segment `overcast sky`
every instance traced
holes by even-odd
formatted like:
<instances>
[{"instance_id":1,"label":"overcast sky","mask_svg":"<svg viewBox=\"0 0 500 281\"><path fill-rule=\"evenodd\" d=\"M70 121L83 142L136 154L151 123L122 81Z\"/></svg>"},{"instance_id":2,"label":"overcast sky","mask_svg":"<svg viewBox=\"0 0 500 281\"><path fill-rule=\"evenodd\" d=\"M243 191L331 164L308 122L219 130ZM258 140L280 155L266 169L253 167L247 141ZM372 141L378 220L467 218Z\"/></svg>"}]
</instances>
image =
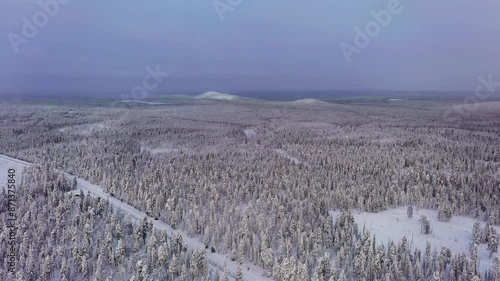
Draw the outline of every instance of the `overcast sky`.
<instances>
[{"instance_id":1,"label":"overcast sky","mask_svg":"<svg viewBox=\"0 0 500 281\"><path fill-rule=\"evenodd\" d=\"M267 89L384 89L407 90L473 90L477 84L477 76L492 73L500 80L500 0L401 0L401 13L392 15L391 21L368 45L352 56L349 64L339 46L343 42L354 46L355 27L363 28L374 18L369 12L386 9L390 0L312 0L245 0L231 11L224 12L222 21L211 0L68 0L31 39L23 35L23 16L33 23L33 15L42 9L36 0L0 0L0 92L6 93L34 92L97 93L126 91L142 83L142 78L147 74L145 67L158 65L171 74L156 91L173 93L180 90L201 91L215 90L220 91ZM231 0L220 0L222 4Z\"/></svg>"}]
</instances>

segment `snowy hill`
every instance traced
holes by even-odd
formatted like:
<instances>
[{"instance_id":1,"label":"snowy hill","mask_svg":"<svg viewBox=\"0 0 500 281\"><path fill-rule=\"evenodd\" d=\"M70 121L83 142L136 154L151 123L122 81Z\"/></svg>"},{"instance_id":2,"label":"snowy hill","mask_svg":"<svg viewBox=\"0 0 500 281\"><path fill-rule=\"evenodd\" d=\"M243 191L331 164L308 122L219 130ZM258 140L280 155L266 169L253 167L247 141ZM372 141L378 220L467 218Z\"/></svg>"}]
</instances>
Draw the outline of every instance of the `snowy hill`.
<instances>
[{"instance_id":1,"label":"snowy hill","mask_svg":"<svg viewBox=\"0 0 500 281\"><path fill-rule=\"evenodd\" d=\"M309 99L299 99L291 102L291 103L298 104L310 104L325 103L322 101L317 99L313 99L307 98Z\"/></svg>"},{"instance_id":2,"label":"snowy hill","mask_svg":"<svg viewBox=\"0 0 500 281\"><path fill-rule=\"evenodd\" d=\"M203 99L207 99L226 100L233 100L240 97L237 96L225 93L221 93L212 91L209 91L197 96L196 97L196 98Z\"/></svg>"}]
</instances>

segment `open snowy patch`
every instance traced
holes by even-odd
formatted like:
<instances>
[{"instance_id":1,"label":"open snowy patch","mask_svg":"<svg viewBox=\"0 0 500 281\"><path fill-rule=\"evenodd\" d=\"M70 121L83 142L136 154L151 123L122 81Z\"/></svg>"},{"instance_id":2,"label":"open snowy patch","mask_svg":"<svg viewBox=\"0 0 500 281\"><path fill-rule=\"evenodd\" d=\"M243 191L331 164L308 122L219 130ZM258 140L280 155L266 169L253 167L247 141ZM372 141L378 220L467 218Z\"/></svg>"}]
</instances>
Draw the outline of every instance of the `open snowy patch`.
<instances>
[{"instance_id":1,"label":"open snowy patch","mask_svg":"<svg viewBox=\"0 0 500 281\"><path fill-rule=\"evenodd\" d=\"M233 100L239 97L237 96L225 93L221 93L212 91L209 91L197 96L196 97L196 98L201 99L206 99L225 100Z\"/></svg>"},{"instance_id":2,"label":"open snowy patch","mask_svg":"<svg viewBox=\"0 0 500 281\"><path fill-rule=\"evenodd\" d=\"M9 169L14 169L14 173L15 187L17 188L20 184L22 177L23 168L30 164L16 159L11 158L6 156L0 155L0 188L7 189L8 181Z\"/></svg>"},{"instance_id":3,"label":"open snowy patch","mask_svg":"<svg viewBox=\"0 0 500 281\"><path fill-rule=\"evenodd\" d=\"M407 218L407 206L394 209L388 210L377 213L358 212L354 211L353 216L360 229L367 228L373 236L374 233L378 242L387 245L387 241L391 240L398 244L405 235L413 249L417 248L425 253L426 244L427 240L431 243L431 247L440 250L442 246L449 248L453 254L464 252L470 257L469 245L473 242L472 230L475 222L480 222L483 229L486 223L472 218L455 216L448 222L442 222L437 220L437 211L424 209L418 210L414 208L413 219ZM486 244L482 244L478 247L480 263L479 269L482 274L493 265L494 258L499 255L495 253L490 260ZM421 216L426 216L431 223L432 233L428 235L421 234L421 230L419 220ZM329 211L335 219L340 212L338 211ZM497 232L500 232L500 227L495 226Z\"/></svg>"},{"instance_id":4,"label":"open snowy patch","mask_svg":"<svg viewBox=\"0 0 500 281\"><path fill-rule=\"evenodd\" d=\"M137 103L141 104L156 105L163 105L168 103L156 102L151 102L139 100L122 100L119 102L126 103Z\"/></svg>"},{"instance_id":5,"label":"open snowy patch","mask_svg":"<svg viewBox=\"0 0 500 281\"><path fill-rule=\"evenodd\" d=\"M146 151L150 152L152 154L167 154L177 152L181 150L177 148L163 147L158 147L154 148L148 147L141 147L141 152Z\"/></svg>"},{"instance_id":6,"label":"open snowy patch","mask_svg":"<svg viewBox=\"0 0 500 281\"><path fill-rule=\"evenodd\" d=\"M143 143L142 142L140 146L141 152L145 152L146 151L152 154L166 154L178 152L182 150L182 148L177 147L167 142L166 143L162 143L155 145L147 144Z\"/></svg>"},{"instance_id":7,"label":"open snowy patch","mask_svg":"<svg viewBox=\"0 0 500 281\"><path fill-rule=\"evenodd\" d=\"M180 151L179 149L171 148L145 148L147 149L143 149L153 154L160 154L164 153L166 154Z\"/></svg>"},{"instance_id":8,"label":"open snowy patch","mask_svg":"<svg viewBox=\"0 0 500 281\"><path fill-rule=\"evenodd\" d=\"M286 151L282 149L275 149L276 152L281 155L288 159L293 163L297 165L303 163L307 166L309 166L310 165L306 162L303 162L300 160L296 158L291 155Z\"/></svg>"},{"instance_id":9,"label":"open snowy patch","mask_svg":"<svg viewBox=\"0 0 500 281\"><path fill-rule=\"evenodd\" d=\"M257 135L256 134L255 130L251 129L245 129L244 132L247 138L253 138Z\"/></svg>"},{"instance_id":10,"label":"open snowy patch","mask_svg":"<svg viewBox=\"0 0 500 281\"><path fill-rule=\"evenodd\" d=\"M396 102L405 101L403 99L391 98L389 99L387 99L387 101L392 102Z\"/></svg>"},{"instance_id":11,"label":"open snowy patch","mask_svg":"<svg viewBox=\"0 0 500 281\"><path fill-rule=\"evenodd\" d=\"M73 126L59 128L58 131L64 133L69 133L85 135L89 135L93 133L93 132L97 132L106 129L110 127L110 123L108 122L101 122L97 123L81 125Z\"/></svg>"},{"instance_id":12,"label":"open snowy patch","mask_svg":"<svg viewBox=\"0 0 500 281\"><path fill-rule=\"evenodd\" d=\"M79 113L75 110L69 110L63 114L65 115L63 116L68 117L72 117L78 114Z\"/></svg>"}]
</instances>

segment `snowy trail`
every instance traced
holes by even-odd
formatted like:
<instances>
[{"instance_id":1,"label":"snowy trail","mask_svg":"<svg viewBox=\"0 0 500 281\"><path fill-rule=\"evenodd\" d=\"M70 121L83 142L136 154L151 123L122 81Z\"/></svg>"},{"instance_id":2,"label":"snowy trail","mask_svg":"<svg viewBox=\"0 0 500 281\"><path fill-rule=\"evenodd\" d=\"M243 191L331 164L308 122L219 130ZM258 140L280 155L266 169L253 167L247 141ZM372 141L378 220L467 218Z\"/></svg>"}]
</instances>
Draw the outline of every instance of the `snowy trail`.
<instances>
[{"instance_id":1,"label":"snowy trail","mask_svg":"<svg viewBox=\"0 0 500 281\"><path fill-rule=\"evenodd\" d=\"M4 155L1 155L0 153L0 159L2 159L8 161L13 162L17 164L23 165L24 166L28 166L32 164L27 162L26 162L22 160L14 158Z\"/></svg>"},{"instance_id":2,"label":"snowy trail","mask_svg":"<svg viewBox=\"0 0 500 281\"><path fill-rule=\"evenodd\" d=\"M2 155L0 155L0 188L5 189L6 191L8 184L7 185L8 179L8 170L10 169L14 169L15 173L16 181L20 182L22 178L22 176L23 168L29 165L27 162L17 159Z\"/></svg>"},{"instance_id":3,"label":"snowy trail","mask_svg":"<svg viewBox=\"0 0 500 281\"><path fill-rule=\"evenodd\" d=\"M96 196L109 201L110 204L136 219L141 220L145 217L159 230L164 230L168 233L178 233L183 236L183 240L187 245L190 248L194 250L204 249L204 246L198 239L190 237L186 232L173 229L170 225L146 215L146 213L141 211L130 205L108 194L99 186L91 183L81 178L77 177L77 190L83 190L85 193L90 192L91 195ZM224 262L226 262L228 274L235 281L238 264L236 262L232 261L224 255L216 253L207 252L207 263L211 266L220 270L219 274L221 278L224 273ZM250 281L273 280L263 275L265 270L250 263L245 263L241 266L243 274L243 279ZM28 166L32 164L18 159L2 155L0 155L0 158L23 165ZM72 180L75 176L65 172L64 174L68 180ZM246 270L249 266L250 270ZM75 191L70 192L75 193Z\"/></svg>"}]
</instances>

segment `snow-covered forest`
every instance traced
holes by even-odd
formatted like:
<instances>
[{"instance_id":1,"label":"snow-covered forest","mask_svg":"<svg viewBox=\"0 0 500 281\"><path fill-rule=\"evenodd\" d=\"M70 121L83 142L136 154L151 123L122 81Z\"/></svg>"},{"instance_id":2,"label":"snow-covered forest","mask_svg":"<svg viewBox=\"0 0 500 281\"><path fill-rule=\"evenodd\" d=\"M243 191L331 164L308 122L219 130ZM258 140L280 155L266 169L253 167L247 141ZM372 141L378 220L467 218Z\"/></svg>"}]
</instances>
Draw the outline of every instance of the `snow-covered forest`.
<instances>
[{"instance_id":1,"label":"snow-covered forest","mask_svg":"<svg viewBox=\"0 0 500 281\"><path fill-rule=\"evenodd\" d=\"M0 247L1 280L161 280L211 280L207 269L206 252L188 250L181 235L155 231L147 220L134 221L119 212L115 212L106 201L83 194L76 196L66 192L71 190L71 182L67 181L62 174L51 173L51 166L32 166L26 170L22 186L20 186L17 199L19 234L17 270L14 277L3 268L6 258L6 247ZM5 226L6 201L5 190L2 190L0 223ZM5 246L6 235L1 235L0 239Z\"/></svg>"},{"instance_id":2,"label":"snow-covered forest","mask_svg":"<svg viewBox=\"0 0 500 281\"><path fill-rule=\"evenodd\" d=\"M17 242L19 257L16 275L8 277L5 257L7 232L0 229L0 277L7 280L229 280L229 275L208 268L206 252L220 253L239 265L237 279L245 280L251 265L262 269L263 277L278 280L500 280L499 234L500 230L500 115L497 111L476 113L466 120L450 123L442 120L445 104L427 101L405 101L397 103L352 104L279 102L264 102L253 100L197 100L179 104L143 104L125 103L112 107L101 105L68 103L56 104L0 103L1 124L0 153L36 164L26 169L18 193L19 228ZM101 199L85 194L67 193L76 187L62 176L61 170L76 175L102 187L109 194L199 240L206 247L192 250L183 243L183 236L174 234L175 241L167 242L166 233L157 232L147 220L135 221ZM5 225L7 203L0 201L0 224ZM449 242L442 241L448 226L456 231ZM385 212L403 208L391 222ZM383 224L388 231L372 226Z\"/></svg>"}]
</instances>

